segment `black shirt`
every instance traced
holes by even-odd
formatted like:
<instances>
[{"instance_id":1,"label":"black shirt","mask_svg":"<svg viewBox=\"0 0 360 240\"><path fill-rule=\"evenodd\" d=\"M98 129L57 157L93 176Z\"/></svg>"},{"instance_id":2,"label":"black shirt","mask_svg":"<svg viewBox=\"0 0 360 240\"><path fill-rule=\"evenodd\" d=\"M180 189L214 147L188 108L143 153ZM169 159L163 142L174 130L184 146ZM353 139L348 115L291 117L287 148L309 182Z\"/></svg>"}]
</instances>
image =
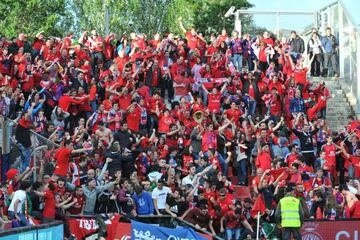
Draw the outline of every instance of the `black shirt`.
<instances>
[{"instance_id":1,"label":"black shirt","mask_svg":"<svg viewBox=\"0 0 360 240\"><path fill-rule=\"evenodd\" d=\"M259 189L259 193L262 193L263 195L264 200L266 208L269 209L273 208L272 207L272 203L274 196L275 186L272 184L264 188Z\"/></svg>"},{"instance_id":2,"label":"black shirt","mask_svg":"<svg viewBox=\"0 0 360 240\"><path fill-rule=\"evenodd\" d=\"M188 208L188 204L183 200L180 199L180 201L176 201L175 198L169 195L167 197L166 204L169 205L170 209L170 211L176 214L178 215L176 216L182 216L187 209Z\"/></svg>"}]
</instances>

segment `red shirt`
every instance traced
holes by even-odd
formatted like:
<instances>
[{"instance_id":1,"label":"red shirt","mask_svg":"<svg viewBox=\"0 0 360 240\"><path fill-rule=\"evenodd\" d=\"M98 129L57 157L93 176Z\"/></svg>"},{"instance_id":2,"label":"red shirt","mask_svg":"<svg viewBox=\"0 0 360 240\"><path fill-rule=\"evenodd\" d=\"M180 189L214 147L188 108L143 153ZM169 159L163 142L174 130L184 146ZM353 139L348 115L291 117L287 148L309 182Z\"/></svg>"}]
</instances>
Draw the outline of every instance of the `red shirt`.
<instances>
[{"instance_id":1,"label":"red shirt","mask_svg":"<svg viewBox=\"0 0 360 240\"><path fill-rule=\"evenodd\" d=\"M270 104L270 111L271 115L278 116L280 116L282 112L281 105L281 100L279 96L272 96L272 98Z\"/></svg>"},{"instance_id":2,"label":"red shirt","mask_svg":"<svg viewBox=\"0 0 360 240\"><path fill-rule=\"evenodd\" d=\"M140 131L139 130L139 128L141 117L141 110L139 106L135 107L134 111L128 113L126 119L128 124L128 128L133 131L136 132Z\"/></svg>"},{"instance_id":3,"label":"red shirt","mask_svg":"<svg viewBox=\"0 0 360 240\"><path fill-rule=\"evenodd\" d=\"M205 151L209 150L210 149L216 149L217 147L217 138L218 132L216 131L206 131L203 133L202 140L202 150Z\"/></svg>"},{"instance_id":4,"label":"red shirt","mask_svg":"<svg viewBox=\"0 0 360 240\"><path fill-rule=\"evenodd\" d=\"M285 160L287 163L290 168L293 162L294 163L298 158L298 154L291 153L287 155Z\"/></svg>"},{"instance_id":5,"label":"red shirt","mask_svg":"<svg viewBox=\"0 0 360 240\"><path fill-rule=\"evenodd\" d=\"M335 145L331 144L331 145L324 144L322 148L325 152L325 156L324 158L327 162L326 161L326 165L331 166L336 166L336 149Z\"/></svg>"},{"instance_id":6,"label":"red shirt","mask_svg":"<svg viewBox=\"0 0 360 240\"><path fill-rule=\"evenodd\" d=\"M197 48L198 44L198 37L195 35L194 37L191 32L186 32L185 35L186 35L188 47L192 50Z\"/></svg>"},{"instance_id":7,"label":"red shirt","mask_svg":"<svg viewBox=\"0 0 360 240\"><path fill-rule=\"evenodd\" d=\"M216 94L210 93L208 95L208 108L211 114L214 110L216 113L220 112L221 100L222 95L220 92Z\"/></svg>"},{"instance_id":8,"label":"red shirt","mask_svg":"<svg viewBox=\"0 0 360 240\"><path fill-rule=\"evenodd\" d=\"M58 149L55 155L55 159L57 160L57 164L55 168L54 174L62 176L66 176L68 169L69 161L72 150L64 147Z\"/></svg>"},{"instance_id":9,"label":"red shirt","mask_svg":"<svg viewBox=\"0 0 360 240\"><path fill-rule=\"evenodd\" d=\"M174 87L175 91L175 95L180 96L185 96L187 95L189 91L189 87L191 82L189 78L179 75L178 76L174 78L174 82L178 85L184 84L186 86L178 86Z\"/></svg>"},{"instance_id":10,"label":"red shirt","mask_svg":"<svg viewBox=\"0 0 360 240\"><path fill-rule=\"evenodd\" d=\"M48 190L44 192L44 207L43 214L44 218L50 218L54 219L55 218L55 214L56 206L55 197L53 192L49 190Z\"/></svg>"},{"instance_id":11,"label":"red shirt","mask_svg":"<svg viewBox=\"0 0 360 240\"><path fill-rule=\"evenodd\" d=\"M77 202L67 211L71 214L80 214L82 209L85 202L85 196L78 196L74 195L73 198L73 199L77 199Z\"/></svg>"},{"instance_id":12,"label":"red shirt","mask_svg":"<svg viewBox=\"0 0 360 240\"><path fill-rule=\"evenodd\" d=\"M233 203L230 196L228 194L223 201L222 199L221 201L220 197L217 201L219 206L220 206L221 210L221 215L223 215L232 209L229 207L234 205L233 204Z\"/></svg>"},{"instance_id":13,"label":"red shirt","mask_svg":"<svg viewBox=\"0 0 360 240\"><path fill-rule=\"evenodd\" d=\"M240 218L236 218L235 216L235 212L233 211L228 211L224 216L226 224L225 223L226 228L235 229L233 228L238 228L242 226L242 222L246 220L246 219L241 213Z\"/></svg>"},{"instance_id":14,"label":"red shirt","mask_svg":"<svg viewBox=\"0 0 360 240\"><path fill-rule=\"evenodd\" d=\"M360 218L360 201L356 201L350 209L350 214L351 218Z\"/></svg>"},{"instance_id":15,"label":"red shirt","mask_svg":"<svg viewBox=\"0 0 360 240\"><path fill-rule=\"evenodd\" d=\"M236 109L229 109L225 111L225 115L226 114L228 119L231 120L233 118L236 124L239 125L239 118L242 114L240 110Z\"/></svg>"},{"instance_id":16,"label":"red shirt","mask_svg":"<svg viewBox=\"0 0 360 240\"><path fill-rule=\"evenodd\" d=\"M127 110L127 108L131 105L132 95L133 94L126 93L128 94L124 94L119 97L119 108L122 110Z\"/></svg>"},{"instance_id":17,"label":"red shirt","mask_svg":"<svg viewBox=\"0 0 360 240\"><path fill-rule=\"evenodd\" d=\"M262 152L257 156L256 160L255 165L256 163L257 168L260 168L265 171L265 170L269 169L270 171L271 167L271 160L272 160L269 152Z\"/></svg>"},{"instance_id":18,"label":"red shirt","mask_svg":"<svg viewBox=\"0 0 360 240\"><path fill-rule=\"evenodd\" d=\"M168 133L170 130L170 125L173 123L175 123L174 119L171 116L165 117L162 113L159 117L159 123L158 132L163 133Z\"/></svg>"},{"instance_id":19,"label":"red shirt","mask_svg":"<svg viewBox=\"0 0 360 240\"><path fill-rule=\"evenodd\" d=\"M308 69L306 68L303 69L299 71L300 70L294 70L294 79L296 84L298 84L305 85L306 83L306 76Z\"/></svg>"}]
</instances>

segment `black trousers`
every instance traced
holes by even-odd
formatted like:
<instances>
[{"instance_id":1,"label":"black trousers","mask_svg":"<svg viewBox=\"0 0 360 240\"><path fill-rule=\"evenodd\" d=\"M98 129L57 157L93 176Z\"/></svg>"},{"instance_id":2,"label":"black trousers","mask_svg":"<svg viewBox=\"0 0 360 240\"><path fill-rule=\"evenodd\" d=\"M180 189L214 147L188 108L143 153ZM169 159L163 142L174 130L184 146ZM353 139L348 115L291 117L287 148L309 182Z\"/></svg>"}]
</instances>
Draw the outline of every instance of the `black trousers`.
<instances>
[{"instance_id":1,"label":"black trousers","mask_svg":"<svg viewBox=\"0 0 360 240\"><path fill-rule=\"evenodd\" d=\"M292 239L293 236L293 239L299 240L303 239L302 238L300 231L300 228L291 227L287 227L282 229L282 239L284 240L288 240Z\"/></svg>"}]
</instances>

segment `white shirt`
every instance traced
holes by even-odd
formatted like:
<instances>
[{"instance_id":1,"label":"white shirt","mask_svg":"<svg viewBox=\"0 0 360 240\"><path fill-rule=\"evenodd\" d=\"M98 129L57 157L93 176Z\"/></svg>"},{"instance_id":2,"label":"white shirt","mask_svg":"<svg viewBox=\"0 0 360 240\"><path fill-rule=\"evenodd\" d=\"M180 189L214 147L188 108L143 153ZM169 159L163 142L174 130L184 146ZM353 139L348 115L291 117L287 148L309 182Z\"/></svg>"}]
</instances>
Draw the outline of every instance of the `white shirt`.
<instances>
[{"instance_id":1,"label":"white shirt","mask_svg":"<svg viewBox=\"0 0 360 240\"><path fill-rule=\"evenodd\" d=\"M17 207L17 213L22 213L22 207L25 202L26 198L26 192L23 190L17 190L14 194L10 205L8 209L8 211L10 211L14 212L14 205L17 200L19 200L20 201Z\"/></svg>"},{"instance_id":2,"label":"white shirt","mask_svg":"<svg viewBox=\"0 0 360 240\"><path fill-rule=\"evenodd\" d=\"M193 182L194 176L190 175L188 175L182 179L182 185L185 186L188 184L194 185L193 184Z\"/></svg>"},{"instance_id":3,"label":"white shirt","mask_svg":"<svg viewBox=\"0 0 360 240\"><path fill-rule=\"evenodd\" d=\"M165 209L166 207L166 201L167 195L171 192L170 188L163 186L162 190L159 190L157 187L153 190L152 195L152 199L157 199L157 208L160 209Z\"/></svg>"}]
</instances>

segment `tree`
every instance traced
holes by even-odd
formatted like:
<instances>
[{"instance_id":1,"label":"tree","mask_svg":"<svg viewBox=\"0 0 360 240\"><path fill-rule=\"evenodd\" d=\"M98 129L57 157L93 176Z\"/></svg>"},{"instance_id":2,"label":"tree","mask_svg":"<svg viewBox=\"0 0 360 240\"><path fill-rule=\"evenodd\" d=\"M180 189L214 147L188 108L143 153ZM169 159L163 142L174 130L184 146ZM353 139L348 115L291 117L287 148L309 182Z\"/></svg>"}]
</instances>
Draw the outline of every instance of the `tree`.
<instances>
[{"instance_id":1,"label":"tree","mask_svg":"<svg viewBox=\"0 0 360 240\"><path fill-rule=\"evenodd\" d=\"M228 30L232 30L234 25L234 18L225 18L224 15L231 6L238 8L247 8L253 6L246 0L204 0L200 1L196 0L120 0L68 0L74 15L75 22L74 27L76 33L85 30L95 29L104 35L105 31L105 5L109 10L110 15L109 19L110 31L120 34L124 32L137 31L135 32L144 33L150 36L157 32L171 32L181 34L182 32L178 24L177 20L181 15L185 26L189 27L193 25L200 31L207 34L220 31L224 27ZM249 27L253 27L251 16L242 16L243 25L245 30Z\"/></svg>"},{"instance_id":2,"label":"tree","mask_svg":"<svg viewBox=\"0 0 360 240\"><path fill-rule=\"evenodd\" d=\"M68 30L71 21L66 4L66 0L2 0L0 3L0 32L8 36L15 36L21 32L29 34L35 34L36 32L43 31L47 33L48 35L61 36Z\"/></svg>"},{"instance_id":3,"label":"tree","mask_svg":"<svg viewBox=\"0 0 360 240\"><path fill-rule=\"evenodd\" d=\"M246 0L204 0L202 1L194 1L194 15L195 17L193 21L196 29L201 32L207 35L212 33L216 33L220 31L224 28L228 31L234 30L234 18L230 17L226 18L224 15L232 5L237 9L244 9L254 6ZM243 32L247 31L249 27L253 27L252 24L252 20L251 16L245 15L241 16L241 19L243 28Z\"/></svg>"}]
</instances>

